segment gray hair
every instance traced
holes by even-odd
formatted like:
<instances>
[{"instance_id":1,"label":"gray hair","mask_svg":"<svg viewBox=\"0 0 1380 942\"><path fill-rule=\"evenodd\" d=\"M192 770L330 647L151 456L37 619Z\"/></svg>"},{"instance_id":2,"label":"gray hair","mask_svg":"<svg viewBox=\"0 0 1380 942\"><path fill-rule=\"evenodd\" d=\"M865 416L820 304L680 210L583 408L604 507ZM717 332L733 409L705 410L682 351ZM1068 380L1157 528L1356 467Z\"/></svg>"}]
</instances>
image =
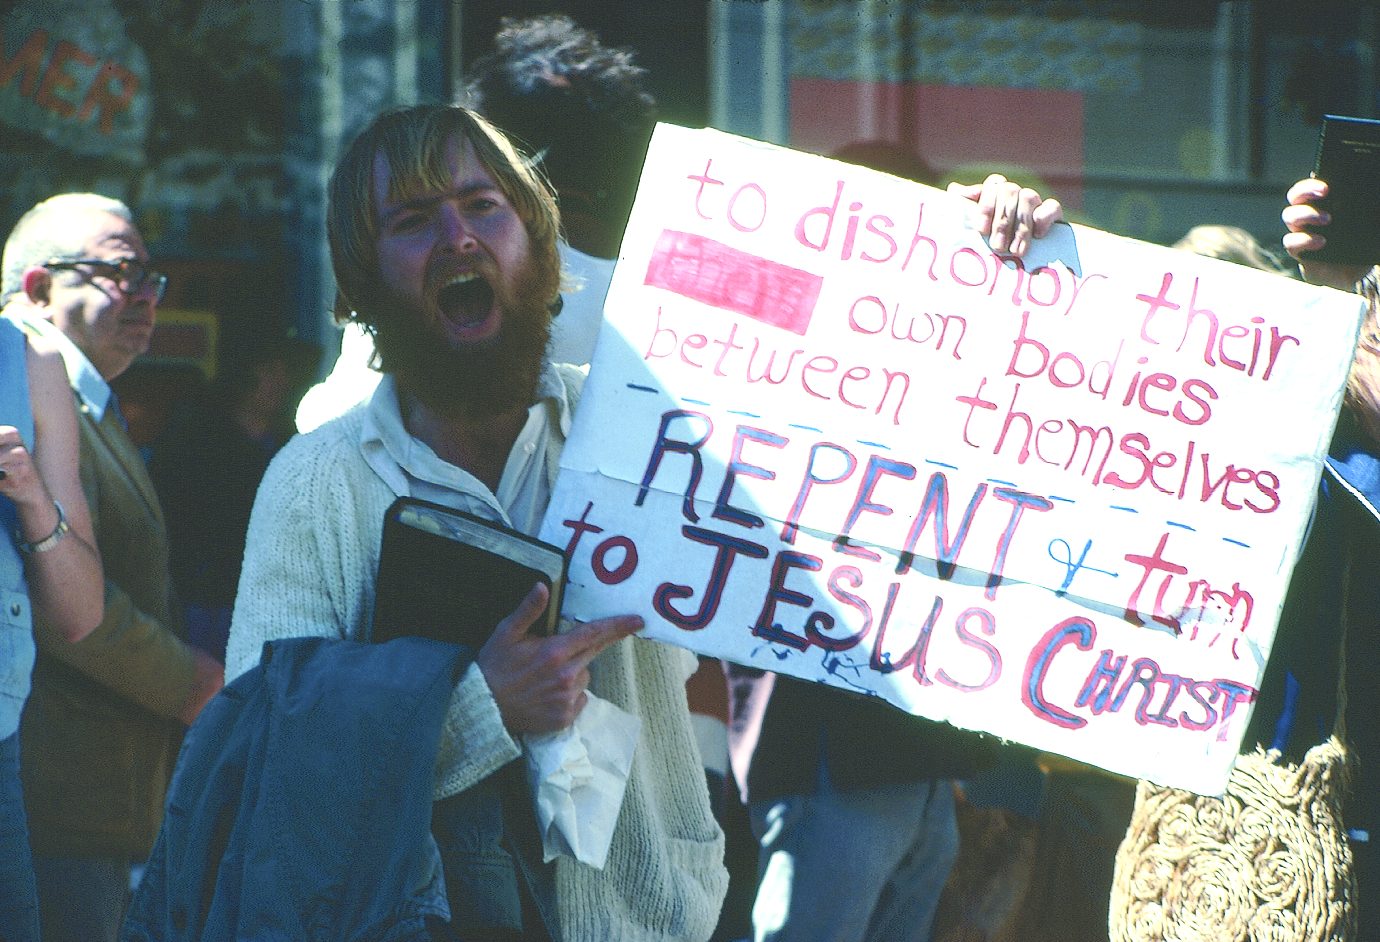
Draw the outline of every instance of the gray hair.
<instances>
[{"instance_id":1,"label":"gray hair","mask_svg":"<svg viewBox=\"0 0 1380 942\"><path fill-rule=\"evenodd\" d=\"M6 241L0 266L3 274L0 284L0 306L7 304L17 294L23 292L23 274L30 268L55 260L69 261L78 258L82 248L74 243L71 219L74 215L95 212L108 213L132 224L133 216L128 207L120 200L93 193L68 193L54 196L34 206L21 217Z\"/></svg>"}]
</instances>

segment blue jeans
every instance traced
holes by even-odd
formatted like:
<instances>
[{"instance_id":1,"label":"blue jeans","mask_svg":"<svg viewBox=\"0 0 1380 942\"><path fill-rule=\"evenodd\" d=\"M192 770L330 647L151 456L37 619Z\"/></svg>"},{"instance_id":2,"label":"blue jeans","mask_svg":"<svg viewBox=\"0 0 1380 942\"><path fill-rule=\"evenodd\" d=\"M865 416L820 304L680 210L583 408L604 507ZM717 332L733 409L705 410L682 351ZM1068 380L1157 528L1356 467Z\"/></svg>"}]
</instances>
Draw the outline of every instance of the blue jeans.
<instances>
[{"instance_id":1,"label":"blue jeans","mask_svg":"<svg viewBox=\"0 0 1380 942\"><path fill-rule=\"evenodd\" d=\"M760 844L760 883L752 914L755 942L927 942L937 907L959 849L952 780L914 782L840 792L833 789L823 769L817 793L749 804L752 826Z\"/></svg>"},{"instance_id":2,"label":"blue jeans","mask_svg":"<svg viewBox=\"0 0 1380 942\"><path fill-rule=\"evenodd\" d=\"M0 938L8 942L39 942L39 908L19 771L20 736L16 733L0 742Z\"/></svg>"}]
</instances>

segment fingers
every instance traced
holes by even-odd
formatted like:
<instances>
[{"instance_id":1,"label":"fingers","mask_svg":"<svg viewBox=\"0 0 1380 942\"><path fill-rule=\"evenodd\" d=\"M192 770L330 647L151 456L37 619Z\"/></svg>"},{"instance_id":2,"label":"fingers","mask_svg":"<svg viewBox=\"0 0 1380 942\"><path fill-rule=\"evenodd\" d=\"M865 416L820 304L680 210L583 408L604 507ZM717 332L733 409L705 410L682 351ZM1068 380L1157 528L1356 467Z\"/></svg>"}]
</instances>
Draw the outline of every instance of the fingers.
<instances>
[{"instance_id":1,"label":"fingers","mask_svg":"<svg viewBox=\"0 0 1380 942\"><path fill-rule=\"evenodd\" d=\"M583 671L577 680L566 688L556 688L541 696L533 696L529 702L527 728L521 731L531 733L555 732L570 727L577 719L589 700L587 689L590 682L588 671Z\"/></svg>"},{"instance_id":2,"label":"fingers","mask_svg":"<svg viewBox=\"0 0 1380 942\"><path fill-rule=\"evenodd\" d=\"M1062 207L1057 200L1044 200L1036 190L1021 186L999 174L992 174L979 186L949 185L948 192L977 202L976 221L978 231L988 238L993 252L1021 257L1029 250L1033 239L1047 235L1054 223L1063 218Z\"/></svg>"},{"instance_id":3,"label":"fingers","mask_svg":"<svg viewBox=\"0 0 1380 942\"><path fill-rule=\"evenodd\" d=\"M1038 239L1047 236L1055 224L1064 220L1062 204L1056 199L1048 198L1043 200L1035 210L1034 215L1034 237Z\"/></svg>"},{"instance_id":4,"label":"fingers","mask_svg":"<svg viewBox=\"0 0 1380 942\"><path fill-rule=\"evenodd\" d=\"M1371 266L1334 264L1316 261L1309 255L1324 248L1327 242L1325 231L1331 220L1330 214L1316 205L1316 201L1328 196L1329 189L1324 181L1310 177L1297 181L1287 192L1288 205L1281 211L1281 218L1289 231L1280 241L1286 252L1300 264L1300 273L1307 282L1349 291L1369 272Z\"/></svg>"},{"instance_id":5,"label":"fingers","mask_svg":"<svg viewBox=\"0 0 1380 942\"><path fill-rule=\"evenodd\" d=\"M582 659L586 664L608 647L644 628L644 621L640 615L624 615L606 618L581 624L574 629L560 636L562 640L568 643L571 656L576 659Z\"/></svg>"},{"instance_id":6,"label":"fingers","mask_svg":"<svg viewBox=\"0 0 1380 942\"><path fill-rule=\"evenodd\" d=\"M1288 205L1281 213L1281 219L1291 232L1301 232L1313 228L1327 226L1331 221L1330 214L1312 204Z\"/></svg>"},{"instance_id":7,"label":"fingers","mask_svg":"<svg viewBox=\"0 0 1380 942\"><path fill-rule=\"evenodd\" d=\"M1297 260L1301 258L1301 254L1322 249L1326 242L1325 236L1314 231L1331 223L1330 215L1315 205L1314 201L1326 197L1328 190L1325 182L1312 178L1306 178L1295 183L1287 193L1288 204L1281 213L1281 218L1290 232L1283 238L1282 243L1287 252Z\"/></svg>"},{"instance_id":8,"label":"fingers","mask_svg":"<svg viewBox=\"0 0 1380 942\"><path fill-rule=\"evenodd\" d=\"M572 724L588 700L586 689L590 682L590 662L602 651L643 627L643 618L631 615L601 619L580 625L555 637L527 635L527 603L504 622L475 659L484 675L507 728L515 734L556 731Z\"/></svg>"},{"instance_id":9,"label":"fingers","mask_svg":"<svg viewBox=\"0 0 1380 942\"><path fill-rule=\"evenodd\" d=\"M1297 231L1291 231L1282 238L1282 244L1288 254L1297 260L1302 261L1304 253L1317 251L1323 248L1326 243L1326 237L1316 233Z\"/></svg>"},{"instance_id":10,"label":"fingers","mask_svg":"<svg viewBox=\"0 0 1380 942\"><path fill-rule=\"evenodd\" d=\"M26 498L35 503L43 501L46 493L30 454L16 428L9 426L0 426L0 493L18 502Z\"/></svg>"},{"instance_id":11,"label":"fingers","mask_svg":"<svg viewBox=\"0 0 1380 942\"><path fill-rule=\"evenodd\" d=\"M1000 253L1008 248L1011 224L1010 218L1020 190L1000 174L991 174L984 180L978 195L978 215L979 231L988 238L993 250Z\"/></svg>"},{"instance_id":12,"label":"fingers","mask_svg":"<svg viewBox=\"0 0 1380 942\"><path fill-rule=\"evenodd\" d=\"M544 611L549 599L549 591L545 584L538 582L519 605L517 609L499 624L490 640L489 644L493 643L495 638L503 639L499 643L512 643L527 637L531 626L536 623Z\"/></svg>"},{"instance_id":13,"label":"fingers","mask_svg":"<svg viewBox=\"0 0 1380 942\"><path fill-rule=\"evenodd\" d=\"M988 207L981 215L990 221L988 228L989 242L994 252L1003 253L1011 249L1015 238L1015 229L1019 227L1020 199L1020 190L998 175L992 175L985 182L983 192L978 205Z\"/></svg>"},{"instance_id":14,"label":"fingers","mask_svg":"<svg viewBox=\"0 0 1380 942\"><path fill-rule=\"evenodd\" d=\"M1324 181L1309 177L1296 182L1288 191L1287 200L1290 205L1300 205L1320 199L1326 196L1328 191L1327 185Z\"/></svg>"}]
</instances>

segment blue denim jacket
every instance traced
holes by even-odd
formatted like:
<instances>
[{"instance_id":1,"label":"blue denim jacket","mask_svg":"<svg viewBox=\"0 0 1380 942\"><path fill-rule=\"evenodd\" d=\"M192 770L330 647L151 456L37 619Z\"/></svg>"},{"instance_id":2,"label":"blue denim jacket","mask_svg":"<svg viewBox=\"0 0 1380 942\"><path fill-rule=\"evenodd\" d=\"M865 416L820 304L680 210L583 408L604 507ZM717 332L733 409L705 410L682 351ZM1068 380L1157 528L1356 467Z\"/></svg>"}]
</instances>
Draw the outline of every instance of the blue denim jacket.
<instances>
[{"instance_id":1,"label":"blue denim jacket","mask_svg":"<svg viewBox=\"0 0 1380 942\"><path fill-rule=\"evenodd\" d=\"M8 498L0 496L0 740L17 733L22 709L30 691L35 655L31 613L23 562L12 535L17 521L14 505ZM16 427L25 443L32 449L35 431L27 380L25 337L19 327L8 318L0 316L0 424Z\"/></svg>"},{"instance_id":2,"label":"blue denim jacket","mask_svg":"<svg viewBox=\"0 0 1380 942\"><path fill-rule=\"evenodd\" d=\"M471 659L467 649L412 637L377 645L299 637L266 644L260 666L228 685L204 710L187 735L174 772L165 816L148 868L124 923L121 940L367 940L382 942L430 938L426 921L449 918L440 854L430 832L434 762L442 724L454 684Z\"/></svg>"}]
</instances>

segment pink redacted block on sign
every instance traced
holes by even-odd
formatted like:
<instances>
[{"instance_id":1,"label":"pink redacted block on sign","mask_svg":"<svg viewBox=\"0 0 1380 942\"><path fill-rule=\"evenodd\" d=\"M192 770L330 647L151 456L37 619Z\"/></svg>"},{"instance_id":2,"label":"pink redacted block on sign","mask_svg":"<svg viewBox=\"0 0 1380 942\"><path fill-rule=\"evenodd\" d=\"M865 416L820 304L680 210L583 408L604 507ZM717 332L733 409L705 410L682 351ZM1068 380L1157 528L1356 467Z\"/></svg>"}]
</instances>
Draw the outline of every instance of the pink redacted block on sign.
<instances>
[{"instance_id":1,"label":"pink redacted block on sign","mask_svg":"<svg viewBox=\"0 0 1380 942\"><path fill-rule=\"evenodd\" d=\"M802 336L806 333L822 286L823 277L744 252L714 240L686 232L663 229L654 248L644 283L710 306L737 313Z\"/></svg>"}]
</instances>

